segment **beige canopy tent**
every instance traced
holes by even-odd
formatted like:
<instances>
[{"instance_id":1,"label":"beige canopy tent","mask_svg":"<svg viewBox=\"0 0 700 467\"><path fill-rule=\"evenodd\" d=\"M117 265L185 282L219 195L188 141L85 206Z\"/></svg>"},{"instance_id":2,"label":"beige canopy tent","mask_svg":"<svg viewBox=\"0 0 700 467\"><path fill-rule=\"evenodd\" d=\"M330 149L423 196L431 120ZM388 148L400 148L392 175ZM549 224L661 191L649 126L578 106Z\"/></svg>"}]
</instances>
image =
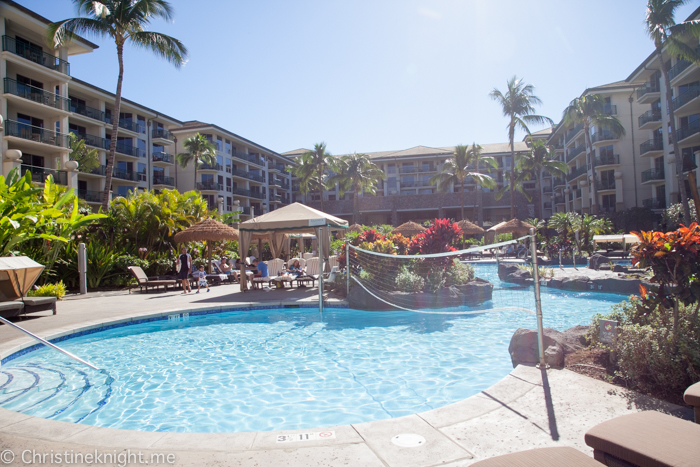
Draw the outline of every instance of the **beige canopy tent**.
<instances>
[{"instance_id":1,"label":"beige canopy tent","mask_svg":"<svg viewBox=\"0 0 700 467\"><path fill-rule=\"evenodd\" d=\"M182 243L196 241L207 241L208 259L208 273L212 273L212 241L234 240L238 240L239 236L238 231L233 228L211 218L207 218L182 231L175 234L173 238L175 242Z\"/></svg>"},{"instance_id":2,"label":"beige canopy tent","mask_svg":"<svg viewBox=\"0 0 700 467\"><path fill-rule=\"evenodd\" d=\"M241 258L245 258L252 240L256 238L267 238L274 256L277 256L276 252L281 250L286 238L290 234L313 233L319 239L321 256L327 265L330 249L331 231L338 230L344 230L348 228L348 222L344 220L309 207L300 203L294 203L239 224L239 249ZM247 287L246 281L241 281L241 290L245 291ZM242 261L241 270L241 277L245 277L244 265ZM322 279L319 279L319 292L322 293Z\"/></svg>"},{"instance_id":3,"label":"beige canopy tent","mask_svg":"<svg viewBox=\"0 0 700 467\"><path fill-rule=\"evenodd\" d=\"M24 297L27 292L34 284L44 270L44 266L25 256L17 257L0 257L0 301L9 301Z\"/></svg>"},{"instance_id":4,"label":"beige canopy tent","mask_svg":"<svg viewBox=\"0 0 700 467\"><path fill-rule=\"evenodd\" d=\"M616 234L612 235L593 235L594 252L598 243L621 243L623 250L626 250L626 245L629 244L639 243L640 239L636 235L632 234Z\"/></svg>"}]
</instances>

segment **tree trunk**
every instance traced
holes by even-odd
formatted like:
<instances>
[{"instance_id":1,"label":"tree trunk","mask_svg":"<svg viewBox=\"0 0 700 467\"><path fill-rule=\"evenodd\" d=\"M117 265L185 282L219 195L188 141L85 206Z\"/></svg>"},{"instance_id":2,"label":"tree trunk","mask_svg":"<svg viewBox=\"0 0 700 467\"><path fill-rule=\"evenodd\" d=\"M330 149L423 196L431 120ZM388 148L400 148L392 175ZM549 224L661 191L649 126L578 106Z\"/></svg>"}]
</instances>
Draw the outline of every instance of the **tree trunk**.
<instances>
[{"instance_id":1,"label":"tree trunk","mask_svg":"<svg viewBox=\"0 0 700 467\"><path fill-rule=\"evenodd\" d=\"M324 212L324 204L323 193L324 189L323 182L324 167L323 163L321 163L318 168L319 172L319 187L320 201L321 211Z\"/></svg>"},{"instance_id":2,"label":"tree trunk","mask_svg":"<svg viewBox=\"0 0 700 467\"><path fill-rule=\"evenodd\" d=\"M192 188L196 191L199 191L197 185L197 175L199 160L197 156L195 156L194 159L194 188Z\"/></svg>"},{"instance_id":3,"label":"tree trunk","mask_svg":"<svg viewBox=\"0 0 700 467\"><path fill-rule=\"evenodd\" d=\"M676 344L678 343L679 335L679 307L677 299L673 299L673 343Z\"/></svg>"},{"instance_id":4,"label":"tree trunk","mask_svg":"<svg viewBox=\"0 0 700 467\"><path fill-rule=\"evenodd\" d=\"M479 182L477 185L477 198L478 216L477 221L478 219L478 226L483 227L484 220L483 219L483 192L482 187Z\"/></svg>"},{"instance_id":5,"label":"tree trunk","mask_svg":"<svg viewBox=\"0 0 700 467\"><path fill-rule=\"evenodd\" d=\"M511 153L510 185L511 216L511 220L516 217L515 212L515 196L514 192L515 186L515 172L514 149L514 123L512 120L509 134L509 138Z\"/></svg>"},{"instance_id":6,"label":"tree trunk","mask_svg":"<svg viewBox=\"0 0 700 467\"><path fill-rule=\"evenodd\" d=\"M690 213L689 202L685 187L685 180L683 172L683 157L678 145L675 119L675 115L672 103L672 90L668 73L669 71L665 62L664 62L660 44L657 44L657 52L660 62L666 90L666 101L671 129L670 135L675 157L676 171L683 210L685 224L689 224L692 220ZM700 207L696 206L696 210Z\"/></svg>"},{"instance_id":7,"label":"tree trunk","mask_svg":"<svg viewBox=\"0 0 700 467\"><path fill-rule=\"evenodd\" d=\"M355 224L359 224L359 207L358 209L359 201L359 197L358 193L359 189L355 188L353 196L353 220Z\"/></svg>"},{"instance_id":8,"label":"tree trunk","mask_svg":"<svg viewBox=\"0 0 700 467\"><path fill-rule=\"evenodd\" d=\"M584 133L585 143L589 152L590 159L590 163L592 170L593 177L592 182L590 182L592 200L591 209L591 214L595 215L598 214L598 203L596 182L597 180L595 168L595 156L594 151L590 137L590 128L587 118L584 123Z\"/></svg>"},{"instance_id":9,"label":"tree trunk","mask_svg":"<svg viewBox=\"0 0 700 467\"><path fill-rule=\"evenodd\" d=\"M461 181L461 220L465 219L464 213L465 203L465 181L463 178Z\"/></svg>"},{"instance_id":10,"label":"tree trunk","mask_svg":"<svg viewBox=\"0 0 700 467\"><path fill-rule=\"evenodd\" d=\"M107 213L109 209L109 197L111 189L111 184L113 172L117 141L119 126L119 120L121 101L122 86L124 70L123 57L123 44L117 43L117 49L119 70L115 100L114 111L112 115L113 123L112 132L109 151L107 160L105 184L102 202L102 210Z\"/></svg>"},{"instance_id":11,"label":"tree trunk","mask_svg":"<svg viewBox=\"0 0 700 467\"><path fill-rule=\"evenodd\" d=\"M535 218L539 219L543 219L542 200L540 178L536 173L535 178Z\"/></svg>"}]
</instances>

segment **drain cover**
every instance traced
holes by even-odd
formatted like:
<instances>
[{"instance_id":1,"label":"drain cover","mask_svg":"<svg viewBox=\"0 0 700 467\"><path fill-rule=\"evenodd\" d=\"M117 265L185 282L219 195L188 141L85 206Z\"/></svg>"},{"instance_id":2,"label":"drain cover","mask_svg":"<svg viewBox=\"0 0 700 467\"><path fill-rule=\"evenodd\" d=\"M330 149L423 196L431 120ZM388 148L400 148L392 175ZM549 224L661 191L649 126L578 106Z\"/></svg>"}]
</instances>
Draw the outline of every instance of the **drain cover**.
<instances>
[{"instance_id":1,"label":"drain cover","mask_svg":"<svg viewBox=\"0 0 700 467\"><path fill-rule=\"evenodd\" d=\"M395 436L391 439L392 443L398 446L403 447L417 447L422 445L426 443L425 438L419 435L415 434L400 434Z\"/></svg>"}]
</instances>

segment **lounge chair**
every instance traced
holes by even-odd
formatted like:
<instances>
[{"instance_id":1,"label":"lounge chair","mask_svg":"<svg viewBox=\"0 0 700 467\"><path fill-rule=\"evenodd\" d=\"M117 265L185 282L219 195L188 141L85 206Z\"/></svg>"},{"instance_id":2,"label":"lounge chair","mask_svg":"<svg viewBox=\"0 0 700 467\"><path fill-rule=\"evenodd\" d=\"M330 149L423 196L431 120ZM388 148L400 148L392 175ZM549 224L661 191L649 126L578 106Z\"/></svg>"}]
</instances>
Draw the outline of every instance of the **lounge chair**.
<instances>
[{"instance_id":1,"label":"lounge chair","mask_svg":"<svg viewBox=\"0 0 700 467\"><path fill-rule=\"evenodd\" d=\"M315 284L315 282L318 278L319 264L319 258L317 257L306 260L305 274L294 279L299 287L302 283L305 287L310 281L312 288Z\"/></svg>"},{"instance_id":2,"label":"lounge chair","mask_svg":"<svg viewBox=\"0 0 700 467\"><path fill-rule=\"evenodd\" d=\"M306 260L310 259L314 257L313 253L303 253L302 256L302 258Z\"/></svg>"},{"instance_id":3,"label":"lounge chair","mask_svg":"<svg viewBox=\"0 0 700 467\"><path fill-rule=\"evenodd\" d=\"M594 449L594 458L607 466L670 467L681 466L686 467L700 465L700 425L655 411L647 411L621 416L594 426L585 435L585 443Z\"/></svg>"},{"instance_id":4,"label":"lounge chair","mask_svg":"<svg viewBox=\"0 0 700 467\"><path fill-rule=\"evenodd\" d=\"M602 465L581 452L571 447L547 447L503 455L480 461L471 465L474 467L599 467Z\"/></svg>"},{"instance_id":5,"label":"lounge chair","mask_svg":"<svg viewBox=\"0 0 700 467\"><path fill-rule=\"evenodd\" d=\"M24 297L14 300L8 300L0 302L0 316L6 317L12 317L24 314L45 311L51 311L54 316L56 313L56 297ZM5 297L12 297L14 293L12 283L8 280L0 280L0 296Z\"/></svg>"},{"instance_id":6,"label":"lounge chair","mask_svg":"<svg viewBox=\"0 0 700 467\"><path fill-rule=\"evenodd\" d=\"M0 316L4 318L10 318L18 316L21 314L24 308L24 304L20 301L7 301L3 302L0 302Z\"/></svg>"},{"instance_id":7,"label":"lounge chair","mask_svg":"<svg viewBox=\"0 0 700 467\"><path fill-rule=\"evenodd\" d=\"M22 314L32 313L44 311L52 311L52 315L56 315L56 307L57 297L24 297L20 300L16 300L23 302L24 306Z\"/></svg>"},{"instance_id":8,"label":"lounge chair","mask_svg":"<svg viewBox=\"0 0 700 467\"><path fill-rule=\"evenodd\" d=\"M694 418L696 424L700 424L700 382L699 382L692 385L685 391L684 396L684 401L689 405L694 407Z\"/></svg>"},{"instance_id":9,"label":"lounge chair","mask_svg":"<svg viewBox=\"0 0 700 467\"><path fill-rule=\"evenodd\" d=\"M156 288L162 285L167 292L168 286L176 287L178 280L162 280L154 279L156 280L149 279L141 268L137 266L130 266L127 268L136 279L140 290L146 289L146 292L148 292L148 287ZM129 294L131 291L131 286L129 289Z\"/></svg>"}]
</instances>

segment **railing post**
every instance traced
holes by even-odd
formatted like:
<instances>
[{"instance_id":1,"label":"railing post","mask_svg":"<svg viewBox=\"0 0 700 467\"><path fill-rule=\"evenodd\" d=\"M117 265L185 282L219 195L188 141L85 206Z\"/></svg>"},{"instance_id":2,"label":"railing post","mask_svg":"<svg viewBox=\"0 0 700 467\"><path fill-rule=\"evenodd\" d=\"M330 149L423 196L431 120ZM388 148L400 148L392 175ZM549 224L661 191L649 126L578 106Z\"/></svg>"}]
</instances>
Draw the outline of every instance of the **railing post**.
<instances>
[{"instance_id":1,"label":"railing post","mask_svg":"<svg viewBox=\"0 0 700 467\"><path fill-rule=\"evenodd\" d=\"M319 257L318 255L319 263L319 312L323 314L323 283L324 263L323 242L324 232L324 228L318 228L318 239Z\"/></svg>"},{"instance_id":2,"label":"railing post","mask_svg":"<svg viewBox=\"0 0 700 467\"><path fill-rule=\"evenodd\" d=\"M538 340L539 358L540 362L538 366L540 368L545 368L547 367L544 354L543 329L543 320L541 306L541 301L539 275L538 264L536 238L536 231L533 227L531 230L530 228L531 240L533 276L535 289L535 299L538 333Z\"/></svg>"},{"instance_id":3,"label":"railing post","mask_svg":"<svg viewBox=\"0 0 700 467\"><path fill-rule=\"evenodd\" d=\"M348 240L346 238L346 288L347 292L346 293L346 298L349 294L350 284L350 275L349 258L350 244Z\"/></svg>"}]
</instances>

